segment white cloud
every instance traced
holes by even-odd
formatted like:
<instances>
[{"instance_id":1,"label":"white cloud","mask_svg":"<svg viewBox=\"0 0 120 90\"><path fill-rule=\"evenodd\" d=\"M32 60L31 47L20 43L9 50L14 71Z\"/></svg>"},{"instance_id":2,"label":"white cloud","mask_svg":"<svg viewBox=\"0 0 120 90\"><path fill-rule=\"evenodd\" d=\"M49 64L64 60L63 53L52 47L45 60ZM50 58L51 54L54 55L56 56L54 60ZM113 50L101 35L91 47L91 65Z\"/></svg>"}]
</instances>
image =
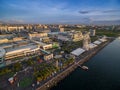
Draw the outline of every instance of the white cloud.
<instances>
[{"instance_id":1,"label":"white cloud","mask_svg":"<svg viewBox=\"0 0 120 90\"><path fill-rule=\"evenodd\" d=\"M4 21L6 23L19 23L17 24L21 23L24 23L24 20L16 19L5 19L0 21Z\"/></svg>"}]
</instances>

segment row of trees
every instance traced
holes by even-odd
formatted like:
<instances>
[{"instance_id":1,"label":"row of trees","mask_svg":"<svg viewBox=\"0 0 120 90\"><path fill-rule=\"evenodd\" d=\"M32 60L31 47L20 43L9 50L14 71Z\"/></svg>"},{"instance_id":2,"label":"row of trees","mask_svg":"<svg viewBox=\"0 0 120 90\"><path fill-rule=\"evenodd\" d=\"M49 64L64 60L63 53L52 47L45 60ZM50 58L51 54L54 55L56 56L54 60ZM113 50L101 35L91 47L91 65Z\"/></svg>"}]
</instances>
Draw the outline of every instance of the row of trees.
<instances>
[{"instance_id":1,"label":"row of trees","mask_svg":"<svg viewBox=\"0 0 120 90\"><path fill-rule=\"evenodd\" d=\"M96 33L96 35L100 36L105 35L111 37L116 37L120 35L120 31L116 31L108 30L97 30Z\"/></svg>"},{"instance_id":2,"label":"row of trees","mask_svg":"<svg viewBox=\"0 0 120 90\"><path fill-rule=\"evenodd\" d=\"M22 70L22 69L25 63L27 66L32 66L36 64L34 63L38 63L34 61L36 60L31 59L26 61L14 63L13 65L6 67L5 67L0 70L0 76L11 73L12 72L13 73L14 72L15 73L21 70ZM40 58L38 57L34 58L34 59L38 60Z\"/></svg>"},{"instance_id":3,"label":"row of trees","mask_svg":"<svg viewBox=\"0 0 120 90\"><path fill-rule=\"evenodd\" d=\"M63 68L73 63L74 61L74 59L72 58L67 58L69 59L64 59L60 60L62 61L62 66Z\"/></svg>"},{"instance_id":4,"label":"row of trees","mask_svg":"<svg viewBox=\"0 0 120 90\"><path fill-rule=\"evenodd\" d=\"M98 38L97 36L92 36L91 38L91 42L93 42L99 39Z\"/></svg>"},{"instance_id":5,"label":"row of trees","mask_svg":"<svg viewBox=\"0 0 120 90\"><path fill-rule=\"evenodd\" d=\"M51 64L52 65L44 63L42 64L41 64L38 66L34 68L34 73L33 74L36 80L40 82L41 81L45 80L53 74L59 70L55 67L55 66Z\"/></svg>"},{"instance_id":6,"label":"row of trees","mask_svg":"<svg viewBox=\"0 0 120 90\"><path fill-rule=\"evenodd\" d=\"M14 73L18 72L18 71L22 70L22 64L18 62L9 67L4 67L4 68L0 70L0 76L7 74Z\"/></svg>"},{"instance_id":7,"label":"row of trees","mask_svg":"<svg viewBox=\"0 0 120 90\"><path fill-rule=\"evenodd\" d=\"M82 47L83 43L82 45L82 39L81 41L73 42L67 42L63 44L62 45L61 49L66 52L69 53L75 49L81 47Z\"/></svg>"},{"instance_id":8,"label":"row of trees","mask_svg":"<svg viewBox=\"0 0 120 90\"><path fill-rule=\"evenodd\" d=\"M0 70L0 76L4 75L11 72L11 69L7 68L3 68L5 69Z\"/></svg>"}]
</instances>

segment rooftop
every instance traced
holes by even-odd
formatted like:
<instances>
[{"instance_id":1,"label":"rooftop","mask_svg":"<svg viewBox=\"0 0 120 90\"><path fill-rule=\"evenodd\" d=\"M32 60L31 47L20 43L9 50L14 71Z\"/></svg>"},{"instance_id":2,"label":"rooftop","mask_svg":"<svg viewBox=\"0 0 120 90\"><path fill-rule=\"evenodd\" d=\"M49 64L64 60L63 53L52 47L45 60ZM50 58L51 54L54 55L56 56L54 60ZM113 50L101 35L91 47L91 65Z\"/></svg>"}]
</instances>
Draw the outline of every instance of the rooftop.
<instances>
[{"instance_id":1,"label":"rooftop","mask_svg":"<svg viewBox=\"0 0 120 90\"><path fill-rule=\"evenodd\" d=\"M101 42L97 40L98 41L94 41L93 43L98 45L102 43L103 42Z\"/></svg>"},{"instance_id":2,"label":"rooftop","mask_svg":"<svg viewBox=\"0 0 120 90\"><path fill-rule=\"evenodd\" d=\"M85 50L81 48L77 48L77 49L71 52L71 54L78 56L84 52L85 52Z\"/></svg>"},{"instance_id":3,"label":"rooftop","mask_svg":"<svg viewBox=\"0 0 120 90\"><path fill-rule=\"evenodd\" d=\"M10 54L21 52L24 52L25 51L34 49L38 47L37 45L26 45L28 46L23 46L15 48L11 48L6 50L7 54L6 52L7 55Z\"/></svg>"},{"instance_id":4,"label":"rooftop","mask_svg":"<svg viewBox=\"0 0 120 90\"><path fill-rule=\"evenodd\" d=\"M92 43L90 43L89 46L90 48L94 48L98 46L97 45Z\"/></svg>"},{"instance_id":5,"label":"rooftop","mask_svg":"<svg viewBox=\"0 0 120 90\"><path fill-rule=\"evenodd\" d=\"M5 54L5 50L2 48L0 48L0 57L3 57Z\"/></svg>"}]
</instances>

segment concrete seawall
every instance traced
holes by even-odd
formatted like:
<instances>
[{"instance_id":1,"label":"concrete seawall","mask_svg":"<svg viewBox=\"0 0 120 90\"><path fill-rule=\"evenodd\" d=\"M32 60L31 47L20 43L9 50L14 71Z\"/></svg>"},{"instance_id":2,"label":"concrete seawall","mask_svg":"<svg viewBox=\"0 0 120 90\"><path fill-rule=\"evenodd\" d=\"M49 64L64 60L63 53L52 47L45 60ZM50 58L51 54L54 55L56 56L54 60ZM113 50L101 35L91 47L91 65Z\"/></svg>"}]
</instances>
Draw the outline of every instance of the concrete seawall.
<instances>
[{"instance_id":1,"label":"concrete seawall","mask_svg":"<svg viewBox=\"0 0 120 90\"><path fill-rule=\"evenodd\" d=\"M81 60L73 64L67 68L57 75L44 84L35 90L48 90L55 85L60 81L70 74L72 72L78 67L78 64L81 65L86 62L92 57L96 54L107 45L112 41L114 40L108 40L108 41L102 44L91 52L91 53L82 58Z\"/></svg>"}]
</instances>

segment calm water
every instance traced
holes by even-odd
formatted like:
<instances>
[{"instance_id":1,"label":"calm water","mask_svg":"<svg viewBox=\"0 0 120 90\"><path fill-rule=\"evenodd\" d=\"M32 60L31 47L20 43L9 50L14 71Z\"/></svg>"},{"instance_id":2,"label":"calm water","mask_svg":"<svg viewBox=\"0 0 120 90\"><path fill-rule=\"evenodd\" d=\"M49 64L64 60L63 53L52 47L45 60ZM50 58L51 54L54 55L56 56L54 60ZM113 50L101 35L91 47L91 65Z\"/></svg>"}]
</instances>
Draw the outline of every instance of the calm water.
<instances>
[{"instance_id":1,"label":"calm water","mask_svg":"<svg viewBox=\"0 0 120 90\"><path fill-rule=\"evenodd\" d=\"M88 61L88 62L84 64L89 67L89 70L87 71L82 70L79 68L78 68L72 73L67 77L59 83L58 82L57 86L54 87L50 90L120 90L120 39L119 41L118 39L114 41L107 46L102 50L95 56Z\"/></svg>"}]
</instances>

